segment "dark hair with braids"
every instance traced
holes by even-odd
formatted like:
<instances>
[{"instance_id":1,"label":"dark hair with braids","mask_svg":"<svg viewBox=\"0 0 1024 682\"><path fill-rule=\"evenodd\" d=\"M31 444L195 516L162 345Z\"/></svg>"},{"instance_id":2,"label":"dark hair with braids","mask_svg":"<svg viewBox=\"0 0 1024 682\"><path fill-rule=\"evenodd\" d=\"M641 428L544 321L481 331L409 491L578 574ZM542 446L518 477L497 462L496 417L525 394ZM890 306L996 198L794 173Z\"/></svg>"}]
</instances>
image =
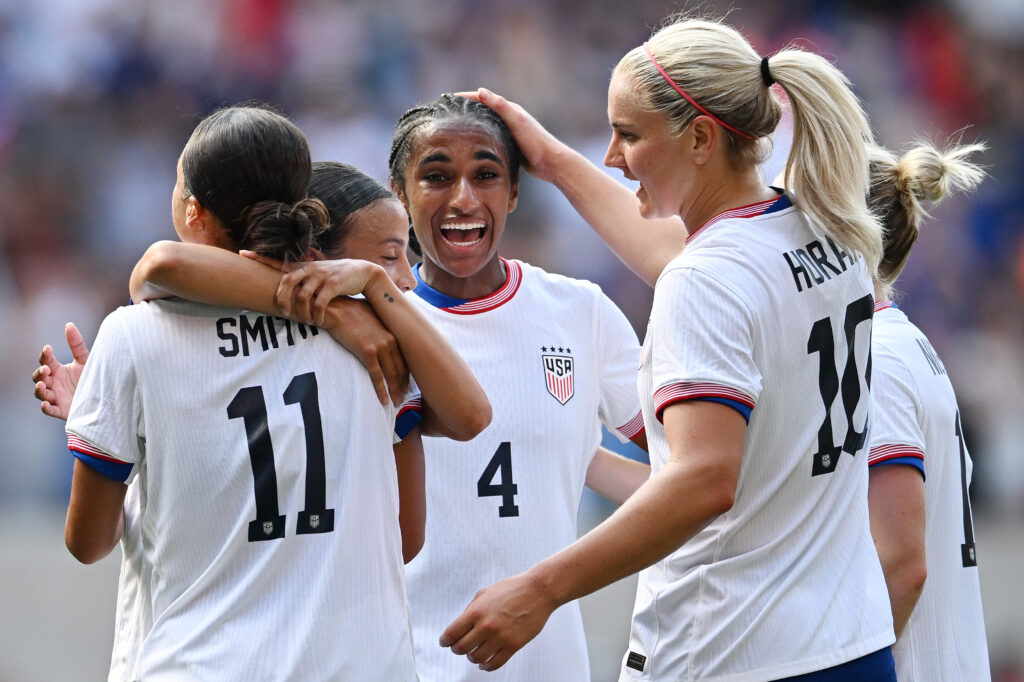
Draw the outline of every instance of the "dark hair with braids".
<instances>
[{"instance_id":1,"label":"dark hair with braids","mask_svg":"<svg viewBox=\"0 0 1024 682\"><path fill-rule=\"evenodd\" d=\"M252 250L260 254L284 260L301 260L312 245L315 236L326 229L328 218L326 209L320 200L306 198L311 175L311 165L308 144L302 132L284 116L264 108L249 106L233 106L216 111L198 123L182 153L183 195L192 196L222 223L236 248Z\"/></svg>"},{"instance_id":2,"label":"dark hair with braids","mask_svg":"<svg viewBox=\"0 0 1024 682\"><path fill-rule=\"evenodd\" d=\"M404 189L404 173L409 160L416 131L424 125L445 120L464 118L477 121L491 127L497 139L501 141L506 151L510 181L513 185L517 182L520 164L520 152L515 140L507 126L498 114L485 105L475 100L456 96L450 93L446 93L432 101L415 107L405 112L399 120L393 135L389 161L391 179L397 187Z\"/></svg>"},{"instance_id":3,"label":"dark hair with braids","mask_svg":"<svg viewBox=\"0 0 1024 682\"><path fill-rule=\"evenodd\" d=\"M353 228L353 214L375 202L382 199L397 199L395 195L380 182L351 165L335 162L314 162L312 166L312 179L309 185L309 196L323 201L329 215L331 227L318 237L316 246L329 258L336 258L341 251L346 240Z\"/></svg>"}]
</instances>

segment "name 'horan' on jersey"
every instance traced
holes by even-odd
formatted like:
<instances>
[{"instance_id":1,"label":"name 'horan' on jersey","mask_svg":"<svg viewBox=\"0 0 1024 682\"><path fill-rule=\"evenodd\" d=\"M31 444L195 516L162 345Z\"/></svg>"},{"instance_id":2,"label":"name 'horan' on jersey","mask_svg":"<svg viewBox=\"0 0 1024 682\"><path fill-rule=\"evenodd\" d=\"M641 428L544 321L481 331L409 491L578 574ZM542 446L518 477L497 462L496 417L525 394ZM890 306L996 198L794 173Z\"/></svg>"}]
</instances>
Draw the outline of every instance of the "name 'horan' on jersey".
<instances>
[{"instance_id":1,"label":"name 'horan' on jersey","mask_svg":"<svg viewBox=\"0 0 1024 682\"><path fill-rule=\"evenodd\" d=\"M782 254L791 271L798 293L811 288L844 273L860 258L859 254L853 255L828 237L824 237L824 241L828 249L823 245L821 240L812 241L804 246Z\"/></svg>"},{"instance_id":2,"label":"name 'horan' on jersey","mask_svg":"<svg viewBox=\"0 0 1024 682\"><path fill-rule=\"evenodd\" d=\"M294 346L297 341L319 335L320 330L313 326L293 322L287 319L263 315L243 315L216 319L217 337L224 342L218 349L220 354L225 357L234 357L238 356L249 357L254 350L264 352L284 346Z\"/></svg>"}]
</instances>

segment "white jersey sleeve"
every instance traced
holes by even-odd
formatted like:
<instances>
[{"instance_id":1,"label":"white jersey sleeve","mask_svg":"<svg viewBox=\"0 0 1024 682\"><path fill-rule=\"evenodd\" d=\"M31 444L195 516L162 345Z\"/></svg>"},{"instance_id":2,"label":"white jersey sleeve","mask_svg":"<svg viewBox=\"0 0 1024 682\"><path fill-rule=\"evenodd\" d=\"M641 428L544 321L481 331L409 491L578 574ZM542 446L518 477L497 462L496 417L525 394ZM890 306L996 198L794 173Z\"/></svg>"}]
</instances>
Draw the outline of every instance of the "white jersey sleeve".
<instances>
[{"instance_id":1,"label":"white jersey sleeve","mask_svg":"<svg viewBox=\"0 0 1024 682\"><path fill-rule=\"evenodd\" d=\"M878 409L873 410L874 419L871 428L871 447L868 459L869 466L899 463L913 466L925 473L924 465L925 439L921 426L919 390L911 372L902 359L890 350L875 343L873 347L872 396Z\"/></svg>"},{"instance_id":2,"label":"white jersey sleeve","mask_svg":"<svg viewBox=\"0 0 1024 682\"><path fill-rule=\"evenodd\" d=\"M762 377L751 350L754 346L750 331L755 325L745 302L724 285L696 269L681 268L667 272L658 285L660 289L652 311L651 331L653 347L654 406L659 422L664 408L673 403L690 399L711 399L753 408L761 391ZM680 301L701 300L700 315L695 315Z\"/></svg>"},{"instance_id":3,"label":"white jersey sleeve","mask_svg":"<svg viewBox=\"0 0 1024 682\"><path fill-rule=\"evenodd\" d=\"M601 366L604 370L600 378L599 416L608 429L622 442L632 439L644 430L642 415L636 389L636 374L639 357L639 342L634 331L625 316L606 295L600 293L596 302L594 340L600 344Z\"/></svg>"},{"instance_id":4,"label":"white jersey sleeve","mask_svg":"<svg viewBox=\"0 0 1024 682\"><path fill-rule=\"evenodd\" d=\"M137 377L125 326L124 307L107 316L102 324L94 344L94 349L84 370L71 407L66 427L70 449L74 452L86 455L85 461L108 476L126 483L136 472L135 465L141 461L145 435Z\"/></svg>"}]
</instances>

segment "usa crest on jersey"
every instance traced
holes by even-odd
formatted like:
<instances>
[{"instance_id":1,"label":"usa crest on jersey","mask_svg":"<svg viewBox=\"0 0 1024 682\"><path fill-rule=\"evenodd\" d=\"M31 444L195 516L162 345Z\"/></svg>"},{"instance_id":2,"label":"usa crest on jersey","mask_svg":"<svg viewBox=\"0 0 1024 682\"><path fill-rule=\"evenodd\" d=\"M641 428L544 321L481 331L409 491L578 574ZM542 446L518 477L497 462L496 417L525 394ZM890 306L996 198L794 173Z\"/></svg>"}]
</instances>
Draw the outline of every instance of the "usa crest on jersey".
<instances>
[{"instance_id":1,"label":"usa crest on jersey","mask_svg":"<svg viewBox=\"0 0 1024 682\"><path fill-rule=\"evenodd\" d=\"M574 393L573 370L573 358L569 355L563 355L543 354L542 358L544 367L546 388L550 395L563 405L567 403Z\"/></svg>"}]
</instances>

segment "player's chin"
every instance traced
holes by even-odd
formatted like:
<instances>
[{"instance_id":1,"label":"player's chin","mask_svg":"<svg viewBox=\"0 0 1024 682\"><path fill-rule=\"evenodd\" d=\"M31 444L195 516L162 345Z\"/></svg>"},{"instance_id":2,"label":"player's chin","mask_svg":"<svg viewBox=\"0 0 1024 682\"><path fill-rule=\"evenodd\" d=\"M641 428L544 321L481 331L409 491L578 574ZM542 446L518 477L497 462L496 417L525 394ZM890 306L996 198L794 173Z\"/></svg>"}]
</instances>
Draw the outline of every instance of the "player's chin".
<instances>
[{"instance_id":1,"label":"player's chin","mask_svg":"<svg viewBox=\"0 0 1024 682\"><path fill-rule=\"evenodd\" d=\"M641 217L647 220L671 217L673 215L672 211L659 208L651 199L649 194L641 199L638 207Z\"/></svg>"}]
</instances>

